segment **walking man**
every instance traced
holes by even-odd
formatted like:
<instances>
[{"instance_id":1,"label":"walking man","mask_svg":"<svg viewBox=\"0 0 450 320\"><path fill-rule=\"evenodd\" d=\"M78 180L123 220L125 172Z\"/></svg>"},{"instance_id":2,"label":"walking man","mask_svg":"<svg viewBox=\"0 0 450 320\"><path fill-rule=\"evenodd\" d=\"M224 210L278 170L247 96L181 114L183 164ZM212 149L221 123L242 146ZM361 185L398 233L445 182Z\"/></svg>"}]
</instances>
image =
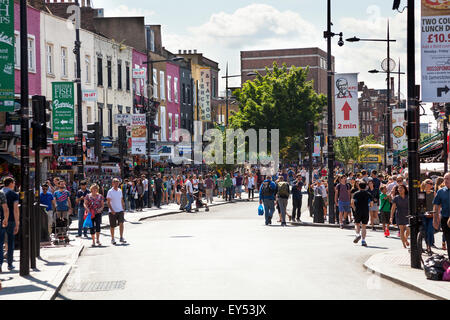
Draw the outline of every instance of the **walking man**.
<instances>
[{"instance_id":1,"label":"walking man","mask_svg":"<svg viewBox=\"0 0 450 320\"><path fill-rule=\"evenodd\" d=\"M434 229L439 230L439 224L441 224L443 234L447 244L447 251L450 258L450 195L450 173L447 173L444 178L445 187L441 188L437 193L435 198L433 202L434 206L434 214L433 223Z\"/></svg>"},{"instance_id":2,"label":"walking man","mask_svg":"<svg viewBox=\"0 0 450 320\"><path fill-rule=\"evenodd\" d=\"M274 202L275 200L275 196L277 193L277 185L272 181L270 175L262 184L259 192L260 204L264 204L265 220L265 225L272 225L272 220L273 214L275 210L275 206Z\"/></svg>"},{"instance_id":3,"label":"walking man","mask_svg":"<svg viewBox=\"0 0 450 320\"><path fill-rule=\"evenodd\" d=\"M18 232L20 223L19 202L19 198L18 194L14 191L15 183L15 179L9 177L4 180L4 187L2 191L5 195L8 210L4 210L5 218L0 229L0 272L4 260L3 247L5 234L7 234L8 240L8 247L7 256L8 270L14 270L13 262L14 244L15 236Z\"/></svg>"},{"instance_id":4,"label":"walking man","mask_svg":"<svg viewBox=\"0 0 450 320\"><path fill-rule=\"evenodd\" d=\"M347 177L344 175L342 175L339 180L341 182L336 186L335 195L335 206L339 208L339 218L340 228L343 229L344 227L344 219L347 220L351 212L350 203L351 205L351 186L347 182Z\"/></svg>"},{"instance_id":5,"label":"walking man","mask_svg":"<svg viewBox=\"0 0 450 320\"><path fill-rule=\"evenodd\" d=\"M83 230L83 234L86 239L87 237L87 228L83 228L84 218L85 209L84 205L84 201L85 197L90 193L87 189L87 184L84 180L80 182L80 191L79 189L76 195L76 204L78 207L78 237L81 237L82 233L82 229Z\"/></svg>"},{"instance_id":6,"label":"walking man","mask_svg":"<svg viewBox=\"0 0 450 320\"><path fill-rule=\"evenodd\" d=\"M149 204L150 203L149 198L149 182L145 175L144 174L140 177L142 177L142 183L144 187L144 194L143 198L144 202L144 207L150 207Z\"/></svg>"},{"instance_id":7,"label":"walking man","mask_svg":"<svg viewBox=\"0 0 450 320\"><path fill-rule=\"evenodd\" d=\"M157 177L154 182L155 192L155 204L158 209L160 209L162 195L163 193L163 182L161 178L161 173L159 173L158 172Z\"/></svg>"},{"instance_id":8,"label":"walking man","mask_svg":"<svg viewBox=\"0 0 450 320\"><path fill-rule=\"evenodd\" d=\"M112 182L112 188L108 191L107 196L107 204L109 208L109 215L111 238L111 242L114 246L116 243L114 233L116 225L119 224L120 238L120 243L127 243L123 237L124 227L124 202L122 192L119 186L119 181L116 177Z\"/></svg>"},{"instance_id":9,"label":"walking man","mask_svg":"<svg viewBox=\"0 0 450 320\"><path fill-rule=\"evenodd\" d=\"M298 221L296 222L301 222L301 218L302 198L302 189L304 184L303 182L303 178L301 174L297 174L297 179L293 184L292 189L293 201L293 205L292 220L293 222Z\"/></svg>"},{"instance_id":10,"label":"walking man","mask_svg":"<svg viewBox=\"0 0 450 320\"><path fill-rule=\"evenodd\" d=\"M191 182L192 176L189 175L185 183L186 193L188 203L185 208L186 212L190 213L191 211L191 207L194 199L193 198L193 193L194 193L192 181Z\"/></svg>"},{"instance_id":11,"label":"walking man","mask_svg":"<svg viewBox=\"0 0 450 320\"><path fill-rule=\"evenodd\" d=\"M277 201L280 210L281 216L281 226L286 226L286 213L290 191L289 185L285 180L284 182L284 178L281 174L279 177L277 187L278 185Z\"/></svg>"},{"instance_id":12,"label":"walking man","mask_svg":"<svg viewBox=\"0 0 450 320\"><path fill-rule=\"evenodd\" d=\"M49 239L52 233L53 217L53 213L56 208L56 203L53 196L48 190L49 190L49 186L45 183L42 187L42 191L40 194L40 203L45 205L47 206L46 210L48 219L48 229ZM81 232L80 235L81 237Z\"/></svg>"},{"instance_id":13,"label":"walking man","mask_svg":"<svg viewBox=\"0 0 450 320\"><path fill-rule=\"evenodd\" d=\"M367 247L366 238L366 227L369 221L369 207L373 207L373 202L370 193L366 189L367 186L365 182L361 181L359 185L359 190L353 196L351 203L352 206L355 211L355 220L356 236L354 240L355 244L359 242L362 237L362 246ZM362 225L362 236L361 233L361 223Z\"/></svg>"}]
</instances>

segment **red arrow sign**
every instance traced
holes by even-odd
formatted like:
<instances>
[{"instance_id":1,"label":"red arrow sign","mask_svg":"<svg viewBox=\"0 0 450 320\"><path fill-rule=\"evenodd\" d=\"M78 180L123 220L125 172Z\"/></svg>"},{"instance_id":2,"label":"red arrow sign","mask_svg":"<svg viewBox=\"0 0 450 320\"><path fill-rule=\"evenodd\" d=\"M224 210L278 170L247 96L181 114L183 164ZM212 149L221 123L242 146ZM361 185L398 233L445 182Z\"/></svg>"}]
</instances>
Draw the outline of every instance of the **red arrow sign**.
<instances>
[{"instance_id":1,"label":"red arrow sign","mask_svg":"<svg viewBox=\"0 0 450 320\"><path fill-rule=\"evenodd\" d=\"M349 104L347 103L349 102L345 102L344 107L343 105L342 111L344 111L344 121L350 121L350 111L352 110Z\"/></svg>"}]
</instances>

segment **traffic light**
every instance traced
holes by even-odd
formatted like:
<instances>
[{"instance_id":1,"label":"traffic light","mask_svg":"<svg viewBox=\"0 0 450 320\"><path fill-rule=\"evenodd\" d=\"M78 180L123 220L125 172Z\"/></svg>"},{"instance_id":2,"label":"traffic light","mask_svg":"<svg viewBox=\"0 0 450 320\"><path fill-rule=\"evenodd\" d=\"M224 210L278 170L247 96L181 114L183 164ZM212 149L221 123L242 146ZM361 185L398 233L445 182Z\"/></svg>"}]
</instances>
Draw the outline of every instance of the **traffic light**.
<instances>
[{"instance_id":1,"label":"traffic light","mask_svg":"<svg viewBox=\"0 0 450 320\"><path fill-rule=\"evenodd\" d=\"M49 107L49 103L46 100L45 96L36 96L38 95L32 97L32 104L33 120L31 126L33 131L32 148L33 150L37 150L38 148L45 149L47 148L47 121L49 121L49 114L47 114L47 108Z\"/></svg>"},{"instance_id":2,"label":"traffic light","mask_svg":"<svg viewBox=\"0 0 450 320\"><path fill-rule=\"evenodd\" d=\"M95 151L94 151L96 156L100 159L101 155L101 141L100 126L99 122L94 122L96 123L91 123L87 125L88 131L89 131L88 136L88 140L87 145L90 147L94 147Z\"/></svg>"}]
</instances>

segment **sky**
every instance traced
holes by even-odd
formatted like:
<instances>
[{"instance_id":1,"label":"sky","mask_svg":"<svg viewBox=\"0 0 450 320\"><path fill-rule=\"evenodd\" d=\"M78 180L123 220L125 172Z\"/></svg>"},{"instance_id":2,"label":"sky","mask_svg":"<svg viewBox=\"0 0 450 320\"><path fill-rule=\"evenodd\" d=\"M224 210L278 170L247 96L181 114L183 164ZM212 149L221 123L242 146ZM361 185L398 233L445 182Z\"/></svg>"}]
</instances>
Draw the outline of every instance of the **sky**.
<instances>
[{"instance_id":1,"label":"sky","mask_svg":"<svg viewBox=\"0 0 450 320\"><path fill-rule=\"evenodd\" d=\"M197 0L188 1L134 0L92 0L94 8L105 8L105 16L145 16L147 24L161 24L163 47L176 54L180 50L196 49L205 56L219 63L221 77L225 74L225 69L228 61L230 75L240 74L240 51L248 50L276 49L310 47L318 47L326 51L326 41L323 37L327 20L326 0L291 0L263 1L231 0L223 1ZM387 25L389 19L391 38L398 41L391 44L391 58L402 65L402 71L406 70L406 10L402 13L392 10L392 0L333 0L332 5L333 33L343 32L344 39L353 37L386 39ZM381 70L381 61L387 57L386 42L364 42L356 43L346 42L342 48L337 45L338 37L333 37L332 52L336 59L336 71L344 73L359 73L359 81L364 81L369 88L381 89L386 87L386 77L382 74L369 74L368 70L377 69ZM417 76L416 81L420 82L420 10L416 10L416 62ZM402 98L406 97L406 76L402 76L401 81ZM231 78L229 86L240 86L239 78ZM225 80L219 84L221 92L225 90ZM416 8L420 8L420 0L416 0ZM402 0L401 9L406 4L406 0ZM396 79L394 91L398 92ZM435 120L431 115L427 121ZM428 115L432 113L426 107Z\"/></svg>"}]
</instances>

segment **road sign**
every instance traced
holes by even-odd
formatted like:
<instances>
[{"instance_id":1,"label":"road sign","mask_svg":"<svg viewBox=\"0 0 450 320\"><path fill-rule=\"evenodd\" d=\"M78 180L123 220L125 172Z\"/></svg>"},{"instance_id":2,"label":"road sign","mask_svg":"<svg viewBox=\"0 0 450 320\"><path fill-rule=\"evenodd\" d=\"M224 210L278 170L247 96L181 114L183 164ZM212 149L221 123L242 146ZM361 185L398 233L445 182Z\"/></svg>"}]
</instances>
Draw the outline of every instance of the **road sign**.
<instances>
[{"instance_id":1,"label":"road sign","mask_svg":"<svg viewBox=\"0 0 450 320\"><path fill-rule=\"evenodd\" d=\"M336 94L335 96L336 132L336 137L359 137L358 94L358 82L357 78L358 74L354 73L352 74L336 74L335 90Z\"/></svg>"},{"instance_id":2,"label":"road sign","mask_svg":"<svg viewBox=\"0 0 450 320\"><path fill-rule=\"evenodd\" d=\"M421 48L422 68L422 101L426 102L441 103L446 103L450 102L450 89L448 84L450 80L450 2L430 0L422 0L422 28L421 32L422 38Z\"/></svg>"}]
</instances>

